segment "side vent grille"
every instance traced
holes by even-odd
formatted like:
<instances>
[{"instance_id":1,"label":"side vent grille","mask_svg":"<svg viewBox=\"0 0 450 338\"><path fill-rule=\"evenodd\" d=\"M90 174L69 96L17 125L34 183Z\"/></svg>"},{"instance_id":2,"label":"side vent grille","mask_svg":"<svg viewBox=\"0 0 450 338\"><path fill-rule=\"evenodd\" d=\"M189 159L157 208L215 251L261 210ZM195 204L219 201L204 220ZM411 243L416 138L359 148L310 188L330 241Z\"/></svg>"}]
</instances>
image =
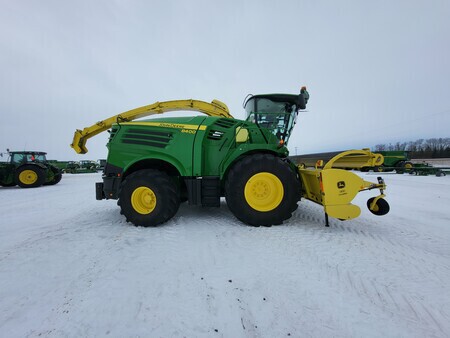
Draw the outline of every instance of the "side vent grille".
<instances>
[{"instance_id":1,"label":"side vent grille","mask_svg":"<svg viewBox=\"0 0 450 338\"><path fill-rule=\"evenodd\" d=\"M220 140L224 134L223 132L215 130L210 130L208 134L207 138L213 140Z\"/></svg>"},{"instance_id":2,"label":"side vent grille","mask_svg":"<svg viewBox=\"0 0 450 338\"><path fill-rule=\"evenodd\" d=\"M219 127L228 129L234 126L237 123L233 120L229 119L219 119L213 124Z\"/></svg>"},{"instance_id":3,"label":"side vent grille","mask_svg":"<svg viewBox=\"0 0 450 338\"><path fill-rule=\"evenodd\" d=\"M143 129L131 128L126 131L122 137L122 143L140 145L161 148L165 148L170 142L172 138L172 133L163 132L159 132Z\"/></svg>"}]
</instances>

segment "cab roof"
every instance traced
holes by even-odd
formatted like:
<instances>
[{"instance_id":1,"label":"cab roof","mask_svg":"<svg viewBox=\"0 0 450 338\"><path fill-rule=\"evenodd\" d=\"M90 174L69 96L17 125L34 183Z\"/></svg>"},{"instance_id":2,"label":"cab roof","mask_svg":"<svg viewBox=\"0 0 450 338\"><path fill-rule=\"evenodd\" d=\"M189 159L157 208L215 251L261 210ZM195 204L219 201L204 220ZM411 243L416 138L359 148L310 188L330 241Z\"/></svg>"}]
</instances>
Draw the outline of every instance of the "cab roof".
<instances>
[{"instance_id":1,"label":"cab roof","mask_svg":"<svg viewBox=\"0 0 450 338\"><path fill-rule=\"evenodd\" d=\"M32 155L30 154L39 155L44 155L48 154L46 152L36 151L11 151L8 153L13 154L28 154Z\"/></svg>"}]
</instances>

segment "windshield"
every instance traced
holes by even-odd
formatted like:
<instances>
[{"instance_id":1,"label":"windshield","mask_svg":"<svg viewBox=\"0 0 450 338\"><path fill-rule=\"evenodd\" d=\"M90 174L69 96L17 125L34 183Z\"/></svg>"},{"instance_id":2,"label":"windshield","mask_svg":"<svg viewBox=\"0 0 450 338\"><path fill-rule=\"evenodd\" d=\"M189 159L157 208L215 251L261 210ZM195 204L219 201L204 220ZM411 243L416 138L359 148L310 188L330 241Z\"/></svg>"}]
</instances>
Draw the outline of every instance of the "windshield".
<instances>
[{"instance_id":1,"label":"windshield","mask_svg":"<svg viewBox=\"0 0 450 338\"><path fill-rule=\"evenodd\" d=\"M259 127L268 129L280 140L282 140L287 143L292 129L295 124L297 116L297 106L295 103L283 101L273 100L269 98L262 98L252 97L246 102L245 109L248 117L247 120L251 122L256 123Z\"/></svg>"},{"instance_id":2,"label":"windshield","mask_svg":"<svg viewBox=\"0 0 450 338\"><path fill-rule=\"evenodd\" d=\"M12 156L12 163L19 164L33 162L46 162L46 157L44 154L26 153L13 153Z\"/></svg>"}]
</instances>

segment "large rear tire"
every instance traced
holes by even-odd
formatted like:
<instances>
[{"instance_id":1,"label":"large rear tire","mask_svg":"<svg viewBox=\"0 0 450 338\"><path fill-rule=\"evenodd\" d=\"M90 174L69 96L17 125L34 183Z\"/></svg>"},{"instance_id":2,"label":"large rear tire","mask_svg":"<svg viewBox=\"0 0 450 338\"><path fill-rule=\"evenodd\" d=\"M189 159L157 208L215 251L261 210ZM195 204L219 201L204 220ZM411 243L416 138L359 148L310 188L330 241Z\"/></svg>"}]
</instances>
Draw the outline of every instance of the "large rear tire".
<instances>
[{"instance_id":1,"label":"large rear tire","mask_svg":"<svg viewBox=\"0 0 450 338\"><path fill-rule=\"evenodd\" d=\"M20 187L25 188L33 188L38 187L44 184L46 177L44 169L36 165L24 165L19 167L16 173L15 177L15 181Z\"/></svg>"},{"instance_id":2,"label":"large rear tire","mask_svg":"<svg viewBox=\"0 0 450 338\"><path fill-rule=\"evenodd\" d=\"M301 193L301 186L296 174L288 164L275 156L268 154L256 154L244 158L238 162L233 166L228 174L225 186L225 195L227 203L230 209L237 218L248 225L257 226L265 226L278 225L283 223L283 221L291 217L292 213L297 207L297 203L300 199Z\"/></svg>"},{"instance_id":3,"label":"large rear tire","mask_svg":"<svg viewBox=\"0 0 450 338\"><path fill-rule=\"evenodd\" d=\"M120 187L118 204L121 208L121 213L126 217L127 221L132 223L137 226L150 227L159 225L167 221L175 215L178 210L180 203L179 191L173 180L165 173L157 170L149 169L140 170L131 174L125 178Z\"/></svg>"}]
</instances>

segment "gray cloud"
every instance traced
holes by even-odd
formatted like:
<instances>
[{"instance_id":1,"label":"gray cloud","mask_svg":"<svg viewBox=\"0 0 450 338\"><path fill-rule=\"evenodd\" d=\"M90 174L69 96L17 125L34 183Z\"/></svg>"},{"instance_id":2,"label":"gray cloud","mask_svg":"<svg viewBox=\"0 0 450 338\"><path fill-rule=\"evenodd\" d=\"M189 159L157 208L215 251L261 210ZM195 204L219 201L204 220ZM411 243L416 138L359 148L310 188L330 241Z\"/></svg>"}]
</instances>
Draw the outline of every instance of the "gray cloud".
<instances>
[{"instance_id":1,"label":"gray cloud","mask_svg":"<svg viewBox=\"0 0 450 338\"><path fill-rule=\"evenodd\" d=\"M0 148L47 150L49 157L58 159L105 158L107 134L101 134L88 142L89 153L81 157L70 149L73 132L115 114L140 106L163 100L193 98L208 101L216 98L228 104L234 116L244 118L241 102L247 94L278 92L297 93L301 85L307 85L312 96L307 111L299 117L296 130L290 141L290 148L302 153L371 146L380 143L431 137L447 137L450 123L450 98L447 92L450 87L450 6L447 1L380 1L374 2L340 1L83 1L69 2L45 1L4 1L0 13L0 108L2 119L0 127Z\"/></svg>"}]
</instances>

